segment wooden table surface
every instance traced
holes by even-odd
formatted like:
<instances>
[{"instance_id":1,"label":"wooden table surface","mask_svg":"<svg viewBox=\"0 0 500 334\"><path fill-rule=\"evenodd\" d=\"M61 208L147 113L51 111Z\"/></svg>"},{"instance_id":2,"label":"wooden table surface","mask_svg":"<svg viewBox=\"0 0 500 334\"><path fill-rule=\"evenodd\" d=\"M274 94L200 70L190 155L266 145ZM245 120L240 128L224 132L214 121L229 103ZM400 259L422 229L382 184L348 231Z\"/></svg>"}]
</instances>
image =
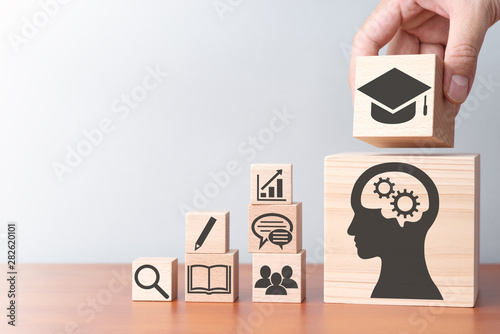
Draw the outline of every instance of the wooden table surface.
<instances>
[{"instance_id":1,"label":"wooden table surface","mask_svg":"<svg viewBox=\"0 0 500 334\"><path fill-rule=\"evenodd\" d=\"M6 317L2 315L1 333L44 333L48 334L77 333L255 333L285 334L305 332L310 333L395 333L399 334L422 333L500 333L500 265L480 265L480 294L475 308L454 308L329 304L323 303L323 265L308 265L307 296L303 304L251 303L251 265L240 265L240 296L236 303L185 303L184 298L184 266L179 267L179 298L173 302L131 302L131 265L117 264L33 264L19 266L18 327L6 326ZM4 311L6 284L2 278L1 307Z\"/></svg>"}]
</instances>

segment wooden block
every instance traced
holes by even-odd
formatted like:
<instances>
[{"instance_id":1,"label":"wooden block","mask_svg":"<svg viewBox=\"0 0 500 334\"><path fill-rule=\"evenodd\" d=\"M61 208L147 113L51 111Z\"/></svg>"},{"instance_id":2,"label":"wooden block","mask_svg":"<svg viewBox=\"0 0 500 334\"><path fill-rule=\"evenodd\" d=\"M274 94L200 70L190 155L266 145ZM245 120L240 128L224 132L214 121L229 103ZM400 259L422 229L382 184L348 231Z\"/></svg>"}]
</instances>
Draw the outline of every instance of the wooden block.
<instances>
[{"instance_id":1,"label":"wooden block","mask_svg":"<svg viewBox=\"0 0 500 334\"><path fill-rule=\"evenodd\" d=\"M478 289L479 242L479 180L480 176L479 155L467 154L412 155L356 153L334 155L325 158L325 302L346 303L472 307L476 300Z\"/></svg>"},{"instance_id":2,"label":"wooden block","mask_svg":"<svg viewBox=\"0 0 500 334\"><path fill-rule=\"evenodd\" d=\"M186 215L186 253L213 253L224 254L228 252L229 248L229 211L199 211L197 212L188 212Z\"/></svg>"},{"instance_id":3,"label":"wooden block","mask_svg":"<svg viewBox=\"0 0 500 334\"><path fill-rule=\"evenodd\" d=\"M292 204L292 164L251 164L251 204Z\"/></svg>"},{"instance_id":4,"label":"wooden block","mask_svg":"<svg viewBox=\"0 0 500 334\"><path fill-rule=\"evenodd\" d=\"M173 301L177 296L178 263L178 259L173 257L140 257L133 261L132 266L132 297L133 301Z\"/></svg>"},{"instance_id":5,"label":"wooden block","mask_svg":"<svg viewBox=\"0 0 500 334\"><path fill-rule=\"evenodd\" d=\"M293 254L253 254L252 279L252 298L253 302L271 302L300 303L304 300L306 289L306 251L302 249L299 253Z\"/></svg>"},{"instance_id":6,"label":"wooden block","mask_svg":"<svg viewBox=\"0 0 500 334\"><path fill-rule=\"evenodd\" d=\"M249 253L298 253L302 248L302 202L295 202L289 205L249 205Z\"/></svg>"},{"instance_id":7,"label":"wooden block","mask_svg":"<svg viewBox=\"0 0 500 334\"><path fill-rule=\"evenodd\" d=\"M444 96L442 87L443 73L443 63L442 59L432 54L417 55L358 57L356 61L356 72L354 114L354 137L378 147L454 147L455 107Z\"/></svg>"},{"instance_id":8,"label":"wooden block","mask_svg":"<svg viewBox=\"0 0 500 334\"><path fill-rule=\"evenodd\" d=\"M238 298L239 288L239 254L238 250L233 249L225 254L186 254L186 301L191 302L233 302Z\"/></svg>"}]
</instances>

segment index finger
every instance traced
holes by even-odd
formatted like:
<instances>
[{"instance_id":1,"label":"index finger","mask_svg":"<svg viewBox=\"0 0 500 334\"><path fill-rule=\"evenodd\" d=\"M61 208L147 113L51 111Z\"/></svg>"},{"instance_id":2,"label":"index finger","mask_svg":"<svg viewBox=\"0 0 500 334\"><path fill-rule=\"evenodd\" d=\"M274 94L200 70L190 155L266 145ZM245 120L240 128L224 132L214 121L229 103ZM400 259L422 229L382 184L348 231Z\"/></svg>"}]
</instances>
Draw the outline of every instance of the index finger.
<instances>
[{"instance_id":1,"label":"index finger","mask_svg":"<svg viewBox=\"0 0 500 334\"><path fill-rule=\"evenodd\" d=\"M387 44L396 34L401 24L402 11L398 1L381 1L376 8L365 21L353 38L350 63L349 84L354 99L355 79L356 58L360 56L376 56L381 48Z\"/></svg>"}]
</instances>

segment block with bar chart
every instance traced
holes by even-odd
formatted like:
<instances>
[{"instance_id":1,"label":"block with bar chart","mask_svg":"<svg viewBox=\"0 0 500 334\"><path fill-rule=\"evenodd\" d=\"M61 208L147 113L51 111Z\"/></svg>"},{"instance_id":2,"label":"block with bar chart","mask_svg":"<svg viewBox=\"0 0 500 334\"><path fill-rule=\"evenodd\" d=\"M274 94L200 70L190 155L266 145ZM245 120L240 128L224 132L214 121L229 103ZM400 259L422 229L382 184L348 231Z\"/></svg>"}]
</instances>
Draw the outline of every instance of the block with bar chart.
<instances>
[{"instance_id":1,"label":"block with bar chart","mask_svg":"<svg viewBox=\"0 0 500 334\"><path fill-rule=\"evenodd\" d=\"M292 204L292 164L253 164L251 167L251 204Z\"/></svg>"}]
</instances>

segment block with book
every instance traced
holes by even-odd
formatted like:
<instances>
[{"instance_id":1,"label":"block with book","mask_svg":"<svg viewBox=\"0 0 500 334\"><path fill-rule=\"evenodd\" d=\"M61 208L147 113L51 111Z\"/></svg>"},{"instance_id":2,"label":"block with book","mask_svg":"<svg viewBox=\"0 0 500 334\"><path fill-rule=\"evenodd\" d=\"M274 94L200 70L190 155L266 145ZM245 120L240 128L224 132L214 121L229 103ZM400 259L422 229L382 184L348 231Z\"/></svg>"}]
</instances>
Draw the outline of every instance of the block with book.
<instances>
[{"instance_id":1,"label":"block with book","mask_svg":"<svg viewBox=\"0 0 500 334\"><path fill-rule=\"evenodd\" d=\"M191 302L234 302L238 297L239 288L238 282L239 255L238 250L233 249L223 254L186 254L186 301Z\"/></svg>"},{"instance_id":2,"label":"block with book","mask_svg":"<svg viewBox=\"0 0 500 334\"><path fill-rule=\"evenodd\" d=\"M232 265L215 265L211 266L201 265L191 265L187 272L187 276L188 292L195 293L198 291L209 294L214 293L231 293L231 280L227 278L231 276Z\"/></svg>"}]
</instances>

